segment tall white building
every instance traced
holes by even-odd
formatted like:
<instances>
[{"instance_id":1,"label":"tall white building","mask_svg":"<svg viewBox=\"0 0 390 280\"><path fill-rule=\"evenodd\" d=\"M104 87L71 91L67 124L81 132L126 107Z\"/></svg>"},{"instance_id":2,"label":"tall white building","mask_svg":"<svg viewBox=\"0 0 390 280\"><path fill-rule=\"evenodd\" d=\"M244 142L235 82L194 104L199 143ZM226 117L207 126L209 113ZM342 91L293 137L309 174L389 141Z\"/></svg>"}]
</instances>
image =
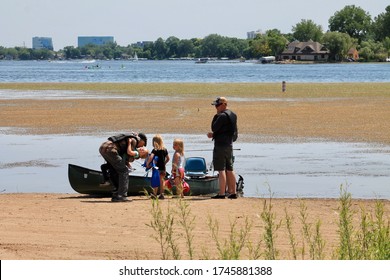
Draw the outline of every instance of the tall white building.
<instances>
[{"instance_id":1,"label":"tall white building","mask_svg":"<svg viewBox=\"0 0 390 280\"><path fill-rule=\"evenodd\" d=\"M258 29L260 30L255 31L251 31L247 32L247 39L252 39L256 38L257 35L261 35L265 34L261 31L263 30Z\"/></svg>"},{"instance_id":2,"label":"tall white building","mask_svg":"<svg viewBox=\"0 0 390 280\"><path fill-rule=\"evenodd\" d=\"M52 38L50 37L33 37L32 40L32 48L35 49L44 49L53 50L53 45Z\"/></svg>"}]
</instances>

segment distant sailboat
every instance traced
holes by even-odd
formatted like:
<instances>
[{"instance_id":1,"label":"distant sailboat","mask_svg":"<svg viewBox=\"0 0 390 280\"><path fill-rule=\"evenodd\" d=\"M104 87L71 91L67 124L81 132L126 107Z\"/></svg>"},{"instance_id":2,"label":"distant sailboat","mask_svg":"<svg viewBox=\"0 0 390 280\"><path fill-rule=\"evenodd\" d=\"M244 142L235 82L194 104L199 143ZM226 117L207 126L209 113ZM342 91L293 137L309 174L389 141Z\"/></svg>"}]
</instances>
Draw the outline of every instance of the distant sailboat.
<instances>
[{"instance_id":1,"label":"distant sailboat","mask_svg":"<svg viewBox=\"0 0 390 280\"><path fill-rule=\"evenodd\" d=\"M138 56L136 52L135 52L133 57L132 60L134 61L138 61Z\"/></svg>"}]
</instances>

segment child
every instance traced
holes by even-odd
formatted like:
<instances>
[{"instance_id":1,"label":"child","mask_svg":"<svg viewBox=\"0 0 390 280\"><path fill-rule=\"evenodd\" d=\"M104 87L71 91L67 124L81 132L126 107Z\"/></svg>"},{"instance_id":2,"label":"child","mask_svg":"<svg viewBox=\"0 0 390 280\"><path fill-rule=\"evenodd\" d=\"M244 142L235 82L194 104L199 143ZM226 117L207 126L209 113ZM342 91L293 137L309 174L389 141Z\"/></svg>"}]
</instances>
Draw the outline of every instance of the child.
<instances>
[{"instance_id":1,"label":"child","mask_svg":"<svg viewBox=\"0 0 390 280\"><path fill-rule=\"evenodd\" d=\"M183 187L182 182L184 178L184 160L185 162L184 153L184 144L182 139L175 139L173 143L174 154L172 164L172 171L171 171L175 186L176 186L177 194L178 195L182 198L184 197L183 191Z\"/></svg>"},{"instance_id":2,"label":"child","mask_svg":"<svg viewBox=\"0 0 390 280\"><path fill-rule=\"evenodd\" d=\"M153 149L148 159L146 166L148 168L150 168L154 159L158 159L155 163L155 164L158 169L160 180L159 188L160 190L159 199L164 199L165 180L166 172L166 164L169 162L170 158L167 150L164 145L163 138L159 135L155 135L153 138ZM158 187L153 187L153 191L152 198L156 198L158 193Z\"/></svg>"}]
</instances>

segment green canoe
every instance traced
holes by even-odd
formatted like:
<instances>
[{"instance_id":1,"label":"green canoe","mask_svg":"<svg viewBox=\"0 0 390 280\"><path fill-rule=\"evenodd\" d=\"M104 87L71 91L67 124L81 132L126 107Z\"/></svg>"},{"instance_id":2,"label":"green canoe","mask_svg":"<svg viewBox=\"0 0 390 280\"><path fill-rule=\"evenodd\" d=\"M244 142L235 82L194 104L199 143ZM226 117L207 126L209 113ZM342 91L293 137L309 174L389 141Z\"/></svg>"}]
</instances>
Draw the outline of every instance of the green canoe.
<instances>
[{"instance_id":1,"label":"green canoe","mask_svg":"<svg viewBox=\"0 0 390 280\"><path fill-rule=\"evenodd\" d=\"M68 177L70 184L74 191L83 194L102 196L111 196L112 186L101 187L100 184L103 180L103 176L101 171L93 170L83 167L71 164L68 164ZM200 195L209 195L218 193L219 188L218 183L218 176L206 176L196 177L198 178L191 177L186 180L190 187L190 191L184 195L191 195L195 196ZM150 181L150 177L134 175L129 175L129 185L128 196L142 195L145 193L145 189L149 193L151 192Z\"/></svg>"}]
</instances>

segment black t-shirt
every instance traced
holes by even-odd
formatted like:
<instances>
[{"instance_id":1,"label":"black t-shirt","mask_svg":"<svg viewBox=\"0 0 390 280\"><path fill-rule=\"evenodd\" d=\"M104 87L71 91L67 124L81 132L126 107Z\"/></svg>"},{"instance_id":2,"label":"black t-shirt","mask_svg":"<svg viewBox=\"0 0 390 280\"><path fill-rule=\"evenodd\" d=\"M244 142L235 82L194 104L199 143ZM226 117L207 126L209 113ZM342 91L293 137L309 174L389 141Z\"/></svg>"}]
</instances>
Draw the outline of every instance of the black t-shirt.
<instances>
[{"instance_id":1,"label":"black t-shirt","mask_svg":"<svg viewBox=\"0 0 390 280\"><path fill-rule=\"evenodd\" d=\"M219 113L215 115L212 121L211 127L213 132L213 137L215 145L220 146L227 146L231 145L237 139L234 135L237 131L237 126L236 122L238 117L231 111L227 109L223 112ZM229 117L230 114L231 120Z\"/></svg>"},{"instance_id":2,"label":"black t-shirt","mask_svg":"<svg viewBox=\"0 0 390 280\"><path fill-rule=\"evenodd\" d=\"M153 155L158 157L158 159L156 165L158 167L159 171L164 171L166 170L165 161L168 154L168 152L166 148L165 148L161 150L152 149L152 154L155 154Z\"/></svg>"}]
</instances>

